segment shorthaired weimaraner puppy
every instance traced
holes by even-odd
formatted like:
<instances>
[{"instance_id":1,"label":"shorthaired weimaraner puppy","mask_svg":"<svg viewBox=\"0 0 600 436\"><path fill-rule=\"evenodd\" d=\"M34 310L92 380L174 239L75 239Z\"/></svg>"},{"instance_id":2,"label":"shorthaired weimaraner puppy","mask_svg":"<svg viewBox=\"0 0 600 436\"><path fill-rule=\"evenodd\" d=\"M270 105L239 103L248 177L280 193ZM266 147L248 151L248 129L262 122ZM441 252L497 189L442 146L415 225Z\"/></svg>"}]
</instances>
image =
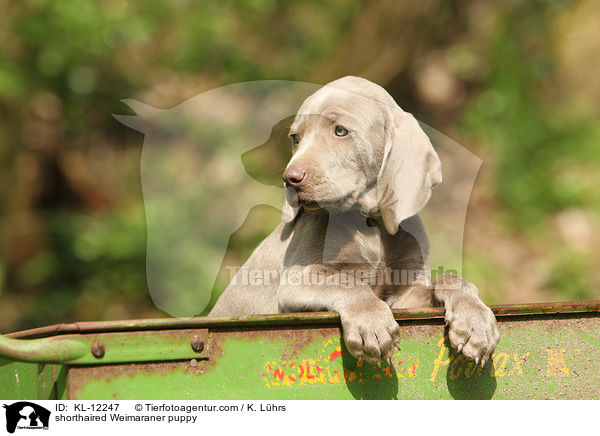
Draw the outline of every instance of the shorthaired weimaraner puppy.
<instances>
[{"instance_id":1,"label":"shorthaired weimaraner puppy","mask_svg":"<svg viewBox=\"0 0 600 436\"><path fill-rule=\"evenodd\" d=\"M412 115L403 111L383 88L365 79L349 76L329 83L304 101L290 129L293 155L283 174L286 191L281 223L258 247L236 275L211 312L212 316L329 310L338 312L341 319L344 341L350 353L371 363L389 360L399 339L399 328L390 309L443 305L451 344L459 352L483 366L500 340L494 313L481 301L476 286L453 274L443 274L430 283L429 242L418 213L430 198L431 188L442 181L441 163L428 138Z\"/></svg>"}]
</instances>

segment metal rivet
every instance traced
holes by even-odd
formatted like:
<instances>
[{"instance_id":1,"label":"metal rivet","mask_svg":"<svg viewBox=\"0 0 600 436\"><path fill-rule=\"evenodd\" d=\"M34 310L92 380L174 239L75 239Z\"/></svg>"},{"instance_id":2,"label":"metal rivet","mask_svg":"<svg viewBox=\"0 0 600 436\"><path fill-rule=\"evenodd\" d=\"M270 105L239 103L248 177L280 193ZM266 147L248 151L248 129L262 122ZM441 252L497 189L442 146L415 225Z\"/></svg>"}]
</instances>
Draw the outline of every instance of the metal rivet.
<instances>
[{"instance_id":1,"label":"metal rivet","mask_svg":"<svg viewBox=\"0 0 600 436\"><path fill-rule=\"evenodd\" d=\"M94 341L91 346L91 351L93 355L97 358L102 358L105 354L105 347L103 343L99 341Z\"/></svg>"},{"instance_id":2,"label":"metal rivet","mask_svg":"<svg viewBox=\"0 0 600 436\"><path fill-rule=\"evenodd\" d=\"M197 334L192 338L191 345L192 349L197 352L202 352L204 348L204 343Z\"/></svg>"},{"instance_id":3,"label":"metal rivet","mask_svg":"<svg viewBox=\"0 0 600 436\"><path fill-rule=\"evenodd\" d=\"M194 367L198 366L198 361L196 359L192 359L190 363L191 366Z\"/></svg>"}]
</instances>

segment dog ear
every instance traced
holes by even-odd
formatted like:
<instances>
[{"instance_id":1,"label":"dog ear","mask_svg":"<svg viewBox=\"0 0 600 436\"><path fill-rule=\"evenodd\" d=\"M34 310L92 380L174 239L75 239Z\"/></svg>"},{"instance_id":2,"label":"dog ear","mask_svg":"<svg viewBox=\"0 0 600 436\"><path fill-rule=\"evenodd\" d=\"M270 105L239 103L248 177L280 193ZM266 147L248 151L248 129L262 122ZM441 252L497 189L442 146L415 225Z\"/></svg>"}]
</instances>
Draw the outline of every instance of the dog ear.
<instances>
[{"instance_id":1,"label":"dog ear","mask_svg":"<svg viewBox=\"0 0 600 436\"><path fill-rule=\"evenodd\" d=\"M416 120L412 115L396 107L387 109L384 155L377 182L377 200L385 228L388 233L394 234L398 231L398 227L402 221L418 213L427 203L431 195L431 187L442 182L441 162L429 139Z\"/></svg>"}]
</instances>

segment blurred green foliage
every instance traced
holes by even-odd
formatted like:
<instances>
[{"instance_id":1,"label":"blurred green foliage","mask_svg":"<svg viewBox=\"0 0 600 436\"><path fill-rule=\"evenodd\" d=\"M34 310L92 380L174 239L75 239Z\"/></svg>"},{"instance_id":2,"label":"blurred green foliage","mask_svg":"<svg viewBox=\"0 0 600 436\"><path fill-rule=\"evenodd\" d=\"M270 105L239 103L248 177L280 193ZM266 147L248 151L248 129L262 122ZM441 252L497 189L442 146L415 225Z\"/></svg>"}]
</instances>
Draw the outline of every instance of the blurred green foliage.
<instances>
[{"instance_id":1,"label":"blurred green foliage","mask_svg":"<svg viewBox=\"0 0 600 436\"><path fill-rule=\"evenodd\" d=\"M0 278L0 330L78 319L101 319L164 315L154 307L148 294L145 271L146 227L139 180L139 153L142 143L141 136L120 125L109 114L128 111L119 101L159 84L191 80L187 94L168 93L157 104L176 104L210 87L232 82L262 79L299 79L316 63L331 51L354 16L358 3L335 0L280 2L269 0L205 2L171 1L133 2L72 0L61 2L39 0L0 6L0 132L2 144L0 151L0 183L3 257ZM231 237L238 264L270 230L262 228L254 233ZM84 157L70 164L68 154L75 151ZM97 186L82 186L78 172L87 172L83 179ZM228 278L219 277L218 288L223 289ZM199 249L196 257L199 263L205 254ZM76 166L84 161L92 162L85 167Z\"/></svg>"},{"instance_id":2,"label":"blurred green foliage","mask_svg":"<svg viewBox=\"0 0 600 436\"><path fill-rule=\"evenodd\" d=\"M572 236L568 230L584 226L588 244L594 245L597 230L595 226L600 215L600 195L597 188L600 184L600 123L596 113L578 113L575 106L561 91L557 78L558 63L555 42L549 35L558 9L563 6L562 2L528 2L516 6L501 17L490 38L493 60L481 91L466 107L462 119L462 129L485 144L495 158L494 186L506 228L512 233L520 234L524 245L528 243L543 247L535 255L544 257L548 276L543 281L553 299L574 301L597 298L599 281L592 252ZM587 222L571 220L563 224L564 230L562 236L556 228L557 214L570 210L580 211L587 218ZM477 275L488 270L485 259L467 256L466 269ZM497 271L495 277L481 281L493 289L498 281ZM531 268L530 264L521 268Z\"/></svg>"},{"instance_id":3,"label":"blurred green foliage","mask_svg":"<svg viewBox=\"0 0 600 436\"><path fill-rule=\"evenodd\" d=\"M593 255L600 213L600 111L578 111L558 70L565 57L556 49L557 17L580 18L581 3L516 1L486 6L472 0L462 3L428 2L407 13L393 2L292 1L256 0L213 2L87 0L0 2L0 331L75 320L161 316L148 295L145 270L146 226L139 176L139 160L143 137L116 122L109 114L128 111L118 100L133 97L161 107L173 106L201 92L228 83L266 78L325 82L346 74L364 75L387 87L400 103L440 130L449 132L485 158L483 171L493 171L488 197L475 204L491 230L474 234L476 246L510 248L494 251L466 249L465 272L491 304L510 301L517 294L509 292L521 278L534 277L541 291L530 298L582 299L598 297L598 262ZM226 263L241 264L278 219L278 211L255 207L243 227L231 237ZM463 95L432 110L419 85L424 62L440 56ZM244 156L244 162L255 179L275 183L285 152L260 169L263 157ZM214 288L213 301L226 284L229 276L221 273ZM407 25L415 32L409 39L398 38L396 29ZM381 49L381 63L359 63ZM593 44L598 38L584 36L581 44ZM399 22L392 27L380 23L387 19ZM523 257L537 261L522 266ZM355 50L347 41L361 42ZM585 59L574 67L586 68ZM435 91L438 84L424 85Z\"/></svg>"},{"instance_id":4,"label":"blurred green foliage","mask_svg":"<svg viewBox=\"0 0 600 436\"><path fill-rule=\"evenodd\" d=\"M585 171L585 162L600 162L600 123L596 118L572 119L564 105L554 105L545 100L540 86L555 74L551 49L547 35L550 7L544 2L533 2L514 9L504 17L492 36L492 50L494 58L482 92L472 100L464 115L464 128L491 146L498 159L498 170L495 174L499 198L507 208L512 224L524 231L535 231L541 220L553 212L570 207L579 206L600 208L600 199L596 187L600 182L600 174Z\"/></svg>"}]
</instances>

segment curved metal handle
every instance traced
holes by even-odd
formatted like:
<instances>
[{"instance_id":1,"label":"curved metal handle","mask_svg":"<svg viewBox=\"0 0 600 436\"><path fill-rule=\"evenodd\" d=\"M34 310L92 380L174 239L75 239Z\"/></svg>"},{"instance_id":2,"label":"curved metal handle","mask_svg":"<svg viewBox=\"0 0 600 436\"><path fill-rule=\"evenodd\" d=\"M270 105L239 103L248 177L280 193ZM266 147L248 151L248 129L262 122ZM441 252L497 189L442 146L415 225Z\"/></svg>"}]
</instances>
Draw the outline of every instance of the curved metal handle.
<instances>
[{"instance_id":1,"label":"curved metal handle","mask_svg":"<svg viewBox=\"0 0 600 436\"><path fill-rule=\"evenodd\" d=\"M176 330L160 330L80 334L34 339L14 339L0 335L0 358L4 357L10 360L37 363L53 363L73 365L99 365L119 363L167 361L195 359L208 359L208 329L180 329Z\"/></svg>"},{"instance_id":2,"label":"curved metal handle","mask_svg":"<svg viewBox=\"0 0 600 436\"><path fill-rule=\"evenodd\" d=\"M43 363L63 363L75 360L82 357L89 352L89 347L81 341L70 339L56 338L34 339L27 340L21 339L13 339L0 335L0 357L4 357L11 360L28 362Z\"/></svg>"}]
</instances>

